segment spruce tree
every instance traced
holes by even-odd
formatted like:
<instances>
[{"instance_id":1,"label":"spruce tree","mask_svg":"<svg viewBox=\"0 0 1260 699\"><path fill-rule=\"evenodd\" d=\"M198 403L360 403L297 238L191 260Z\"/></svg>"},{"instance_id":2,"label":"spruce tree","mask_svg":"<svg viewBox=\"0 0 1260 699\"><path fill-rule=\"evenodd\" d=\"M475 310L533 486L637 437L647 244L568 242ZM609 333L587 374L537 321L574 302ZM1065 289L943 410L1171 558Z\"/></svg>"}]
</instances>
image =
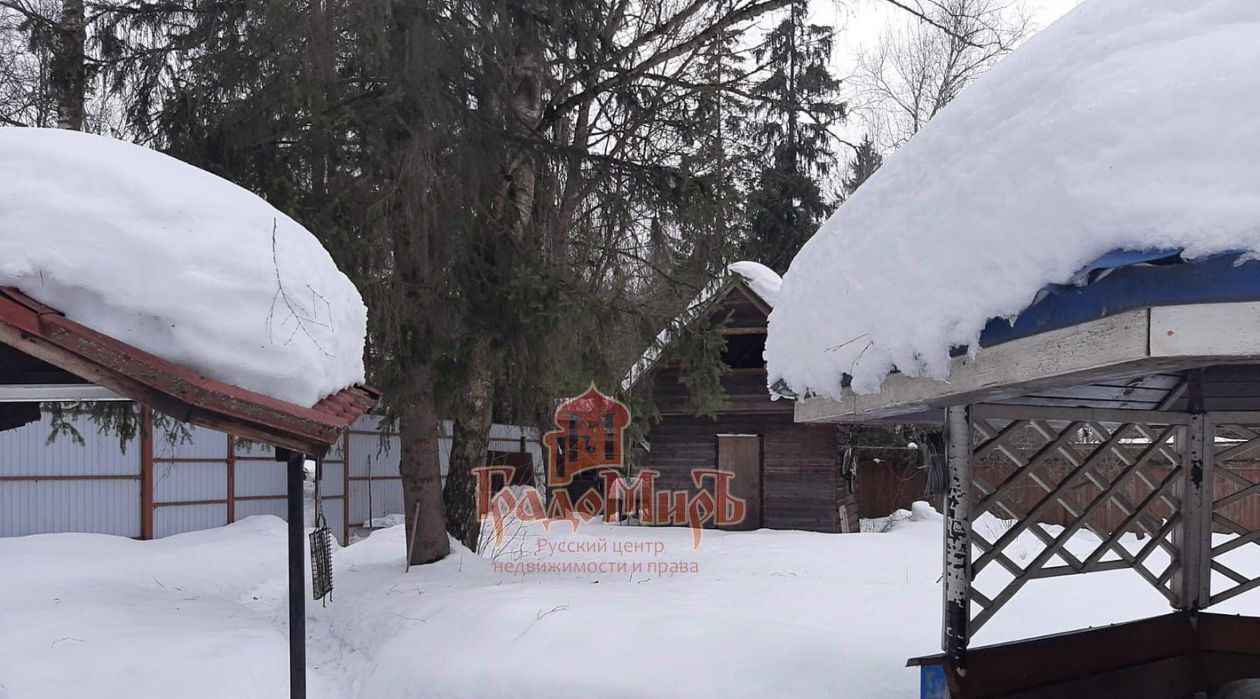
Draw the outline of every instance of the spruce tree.
<instances>
[{"instance_id":1,"label":"spruce tree","mask_svg":"<svg viewBox=\"0 0 1260 699\"><path fill-rule=\"evenodd\" d=\"M839 82L828 69L832 46L831 28L810 23L807 0L792 0L780 22L772 28L753 56L768 68L768 74L754 86L753 116L749 136L754 148L754 161L763 164L752 184L747 213L750 230L744 255L783 273L794 256L834 207L825 195L823 185L835 161L828 143L831 127L845 117L845 106L838 96Z\"/></svg>"},{"instance_id":2,"label":"spruce tree","mask_svg":"<svg viewBox=\"0 0 1260 699\"><path fill-rule=\"evenodd\" d=\"M868 133L856 147L853 159L849 162L847 171L841 183L840 201L845 201L883 164L883 156Z\"/></svg>"}]
</instances>

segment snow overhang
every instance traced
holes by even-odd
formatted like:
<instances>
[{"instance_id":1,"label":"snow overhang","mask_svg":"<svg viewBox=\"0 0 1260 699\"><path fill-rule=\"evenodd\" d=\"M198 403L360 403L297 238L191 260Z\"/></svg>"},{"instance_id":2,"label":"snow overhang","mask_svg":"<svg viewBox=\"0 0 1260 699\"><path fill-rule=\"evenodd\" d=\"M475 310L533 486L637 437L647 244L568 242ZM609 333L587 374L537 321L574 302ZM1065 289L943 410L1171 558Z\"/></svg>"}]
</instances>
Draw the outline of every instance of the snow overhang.
<instances>
[{"instance_id":1,"label":"snow overhang","mask_svg":"<svg viewBox=\"0 0 1260 699\"><path fill-rule=\"evenodd\" d=\"M66 386L68 391L81 391L84 382L96 385L181 420L315 456L324 454L352 422L375 405L381 394L366 386L352 387L328 396L309 408L220 382L93 330L11 288L0 288L0 342L61 372L26 370L25 375L56 373L70 381L24 381L21 374L17 385Z\"/></svg>"},{"instance_id":2,"label":"snow overhang","mask_svg":"<svg viewBox=\"0 0 1260 699\"><path fill-rule=\"evenodd\" d=\"M951 360L949 381L894 374L887 377L880 392L868 395L846 393L844 400L814 396L796 401L795 418L797 422L862 422L912 416L928 421L936 419L932 412L948 406L993 402L1044 406L1047 392L1115 386L1117 396L1153 376L1166 376L1184 370L1218 365L1260 363L1260 300L1144 307L998 344ZM1134 407L1135 400L1116 407L1159 409L1177 389L1175 382L1159 387L1167 396L1153 395ZM1076 404L1087 405L1088 401L1081 397ZM1119 397L1106 402L1121 403Z\"/></svg>"}]
</instances>

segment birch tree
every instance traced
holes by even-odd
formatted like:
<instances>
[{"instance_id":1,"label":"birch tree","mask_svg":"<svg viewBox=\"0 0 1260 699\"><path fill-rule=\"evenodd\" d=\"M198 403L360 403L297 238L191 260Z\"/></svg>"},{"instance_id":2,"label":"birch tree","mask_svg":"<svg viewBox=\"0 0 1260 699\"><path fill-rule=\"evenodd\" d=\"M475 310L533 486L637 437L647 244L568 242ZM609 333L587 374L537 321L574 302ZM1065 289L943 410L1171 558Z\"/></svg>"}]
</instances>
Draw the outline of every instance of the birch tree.
<instances>
[{"instance_id":1,"label":"birch tree","mask_svg":"<svg viewBox=\"0 0 1260 699\"><path fill-rule=\"evenodd\" d=\"M886 151L894 150L918 132L966 87L1029 36L1033 28L1030 16L1014 0L917 0L893 3L910 10L886 29L878 41L859 55L857 66L849 82L852 88L854 111L861 114L876 134L879 145Z\"/></svg>"}]
</instances>

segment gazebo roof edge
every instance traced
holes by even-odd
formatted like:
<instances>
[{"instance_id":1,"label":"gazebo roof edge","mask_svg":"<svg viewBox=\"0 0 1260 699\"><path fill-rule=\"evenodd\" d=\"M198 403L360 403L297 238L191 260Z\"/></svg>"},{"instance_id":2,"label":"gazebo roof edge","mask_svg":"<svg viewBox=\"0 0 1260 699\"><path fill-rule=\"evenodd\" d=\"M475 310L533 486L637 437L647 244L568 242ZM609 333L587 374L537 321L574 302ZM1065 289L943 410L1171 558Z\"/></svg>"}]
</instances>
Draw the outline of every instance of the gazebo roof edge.
<instances>
[{"instance_id":1,"label":"gazebo roof edge","mask_svg":"<svg viewBox=\"0 0 1260 699\"><path fill-rule=\"evenodd\" d=\"M190 369L151 354L66 318L61 312L40 303L13 288L0 288L0 341L24 353L181 420L313 455L322 455L336 441L341 432L378 402L381 393L368 386L355 386L327 396L312 407L304 407L206 377Z\"/></svg>"},{"instance_id":2,"label":"gazebo roof edge","mask_svg":"<svg viewBox=\"0 0 1260 699\"><path fill-rule=\"evenodd\" d=\"M1222 364L1260 362L1260 301L1136 308L1125 312L983 348L972 355L953 358L948 381L897 374L889 375L879 393L864 395L848 393L843 400L815 396L796 401L795 418L797 422L862 422L925 414L947 406L1009 400L1051 389Z\"/></svg>"}]
</instances>

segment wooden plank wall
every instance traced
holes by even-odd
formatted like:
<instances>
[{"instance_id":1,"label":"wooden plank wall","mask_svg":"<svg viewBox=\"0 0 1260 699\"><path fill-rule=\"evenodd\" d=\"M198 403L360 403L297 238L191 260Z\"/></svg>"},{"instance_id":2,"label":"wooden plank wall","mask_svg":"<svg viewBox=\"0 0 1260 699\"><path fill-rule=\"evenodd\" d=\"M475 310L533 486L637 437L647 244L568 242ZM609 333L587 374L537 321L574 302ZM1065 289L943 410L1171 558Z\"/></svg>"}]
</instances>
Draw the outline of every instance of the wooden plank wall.
<instances>
[{"instance_id":1,"label":"wooden plank wall","mask_svg":"<svg viewBox=\"0 0 1260 699\"><path fill-rule=\"evenodd\" d=\"M743 369L730 371L722 377L722 384L726 397L726 404L722 410L723 414L732 413L764 414L768 413L793 415L793 402L788 400L770 401L766 384L767 375L764 369ZM687 388L678 379L679 373L676 369L663 367L653 370L653 399L659 412L664 416L690 416L695 412L689 404L689 394Z\"/></svg>"},{"instance_id":2,"label":"wooden plank wall","mask_svg":"<svg viewBox=\"0 0 1260 699\"><path fill-rule=\"evenodd\" d=\"M659 489L677 489L696 493L690 474L693 469L716 467L717 434L757 434L762 436L763 462L763 527L831 532L839 531L837 492L844 487L838 481L838 433L834 426L799 425L792 422L791 413L764 415L740 415L724 414L717 420L699 417L675 416L653 427L650 438L652 449L646 465L661 472L658 482ZM850 517L856 530L856 507Z\"/></svg>"},{"instance_id":3,"label":"wooden plank wall","mask_svg":"<svg viewBox=\"0 0 1260 699\"><path fill-rule=\"evenodd\" d=\"M925 495L927 484L927 472L922 467L922 455L918 450L898 449L867 449L859 450L858 458L857 499L860 518L876 518L886 516L899 509L909 510L914 501L927 500L940 511L940 496L929 498Z\"/></svg>"}]
</instances>

